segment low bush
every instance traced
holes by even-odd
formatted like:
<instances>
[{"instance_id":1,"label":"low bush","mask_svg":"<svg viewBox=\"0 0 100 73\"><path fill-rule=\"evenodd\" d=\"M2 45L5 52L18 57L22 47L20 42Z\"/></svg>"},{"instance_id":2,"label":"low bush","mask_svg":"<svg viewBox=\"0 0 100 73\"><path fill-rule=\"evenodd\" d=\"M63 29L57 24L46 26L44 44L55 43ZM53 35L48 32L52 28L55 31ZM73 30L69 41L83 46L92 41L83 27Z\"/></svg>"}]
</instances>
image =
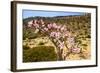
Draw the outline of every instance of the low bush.
<instances>
[{"instance_id":1,"label":"low bush","mask_svg":"<svg viewBox=\"0 0 100 73\"><path fill-rule=\"evenodd\" d=\"M41 42L37 45L44 45L44 42Z\"/></svg>"},{"instance_id":2,"label":"low bush","mask_svg":"<svg viewBox=\"0 0 100 73\"><path fill-rule=\"evenodd\" d=\"M30 47L26 45L23 45L23 49L26 50L30 49Z\"/></svg>"},{"instance_id":3,"label":"low bush","mask_svg":"<svg viewBox=\"0 0 100 73\"><path fill-rule=\"evenodd\" d=\"M53 46L37 46L39 47L35 47L28 50L23 50L23 62L34 62L47 61L56 61L57 59L57 54L56 54Z\"/></svg>"}]
</instances>

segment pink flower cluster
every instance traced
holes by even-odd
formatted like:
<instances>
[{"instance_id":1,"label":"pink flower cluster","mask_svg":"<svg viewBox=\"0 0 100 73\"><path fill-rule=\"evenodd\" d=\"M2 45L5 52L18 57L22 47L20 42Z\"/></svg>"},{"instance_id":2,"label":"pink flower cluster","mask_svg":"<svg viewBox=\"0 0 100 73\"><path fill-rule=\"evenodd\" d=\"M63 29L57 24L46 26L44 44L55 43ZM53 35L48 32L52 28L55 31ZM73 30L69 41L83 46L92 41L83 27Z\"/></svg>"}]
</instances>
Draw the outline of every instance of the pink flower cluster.
<instances>
[{"instance_id":1,"label":"pink flower cluster","mask_svg":"<svg viewBox=\"0 0 100 73\"><path fill-rule=\"evenodd\" d=\"M68 36L67 40L68 44L71 44L69 45L74 46L75 45L75 41L74 37L72 37Z\"/></svg>"},{"instance_id":2,"label":"pink flower cluster","mask_svg":"<svg viewBox=\"0 0 100 73\"><path fill-rule=\"evenodd\" d=\"M71 48L71 52L74 53L80 53L80 48L76 47L77 48Z\"/></svg>"},{"instance_id":3,"label":"pink flower cluster","mask_svg":"<svg viewBox=\"0 0 100 73\"><path fill-rule=\"evenodd\" d=\"M61 37L61 33L59 32L51 32L50 35L51 38L54 38L59 39Z\"/></svg>"},{"instance_id":4,"label":"pink flower cluster","mask_svg":"<svg viewBox=\"0 0 100 73\"><path fill-rule=\"evenodd\" d=\"M64 44L65 46L64 42L58 41L57 44L58 42L58 46L60 49L64 49Z\"/></svg>"}]
</instances>

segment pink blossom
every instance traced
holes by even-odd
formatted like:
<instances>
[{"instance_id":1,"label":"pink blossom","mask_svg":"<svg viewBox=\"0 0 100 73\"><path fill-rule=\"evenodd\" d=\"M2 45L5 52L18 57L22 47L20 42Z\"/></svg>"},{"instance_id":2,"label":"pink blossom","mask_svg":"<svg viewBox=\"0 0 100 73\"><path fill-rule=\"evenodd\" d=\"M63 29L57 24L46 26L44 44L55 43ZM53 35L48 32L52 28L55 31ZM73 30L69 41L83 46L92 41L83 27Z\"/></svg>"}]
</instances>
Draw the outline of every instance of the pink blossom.
<instances>
[{"instance_id":1,"label":"pink blossom","mask_svg":"<svg viewBox=\"0 0 100 73\"><path fill-rule=\"evenodd\" d=\"M51 32L50 35L50 37L55 37L56 33L57 32Z\"/></svg>"},{"instance_id":2,"label":"pink blossom","mask_svg":"<svg viewBox=\"0 0 100 73\"><path fill-rule=\"evenodd\" d=\"M55 38L52 40L55 42L59 41Z\"/></svg>"},{"instance_id":3,"label":"pink blossom","mask_svg":"<svg viewBox=\"0 0 100 73\"><path fill-rule=\"evenodd\" d=\"M61 37L61 33L59 32L57 32L55 36L56 36L57 40L58 39Z\"/></svg>"},{"instance_id":4,"label":"pink blossom","mask_svg":"<svg viewBox=\"0 0 100 73\"><path fill-rule=\"evenodd\" d=\"M44 24L44 22L41 18L40 23L43 24Z\"/></svg>"},{"instance_id":5,"label":"pink blossom","mask_svg":"<svg viewBox=\"0 0 100 73\"><path fill-rule=\"evenodd\" d=\"M61 27L61 25L57 25L59 26L56 28L60 29Z\"/></svg>"},{"instance_id":6,"label":"pink blossom","mask_svg":"<svg viewBox=\"0 0 100 73\"><path fill-rule=\"evenodd\" d=\"M67 38L68 36L68 31L66 31L62 33L62 36L63 38Z\"/></svg>"},{"instance_id":7,"label":"pink blossom","mask_svg":"<svg viewBox=\"0 0 100 73\"><path fill-rule=\"evenodd\" d=\"M74 53L80 53L80 48L76 47L77 48L71 48L71 52Z\"/></svg>"},{"instance_id":8,"label":"pink blossom","mask_svg":"<svg viewBox=\"0 0 100 73\"><path fill-rule=\"evenodd\" d=\"M61 31L66 31L66 26L64 24L61 28Z\"/></svg>"},{"instance_id":9,"label":"pink blossom","mask_svg":"<svg viewBox=\"0 0 100 73\"><path fill-rule=\"evenodd\" d=\"M47 26L50 30L52 28L52 24L48 24Z\"/></svg>"},{"instance_id":10,"label":"pink blossom","mask_svg":"<svg viewBox=\"0 0 100 73\"><path fill-rule=\"evenodd\" d=\"M64 42L59 41L59 43L58 47L61 49L65 48L64 47Z\"/></svg>"},{"instance_id":11,"label":"pink blossom","mask_svg":"<svg viewBox=\"0 0 100 73\"><path fill-rule=\"evenodd\" d=\"M28 27L32 27L33 22L32 24L33 21L29 21L28 23Z\"/></svg>"},{"instance_id":12,"label":"pink blossom","mask_svg":"<svg viewBox=\"0 0 100 73\"><path fill-rule=\"evenodd\" d=\"M61 37L61 33L59 32L51 32L50 35L50 37L55 37L53 38L59 39Z\"/></svg>"},{"instance_id":13,"label":"pink blossom","mask_svg":"<svg viewBox=\"0 0 100 73\"><path fill-rule=\"evenodd\" d=\"M44 23L43 25L42 23L42 27L45 27Z\"/></svg>"},{"instance_id":14,"label":"pink blossom","mask_svg":"<svg viewBox=\"0 0 100 73\"><path fill-rule=\"evenodd\" d=\"M47 29L45 26L44 31L48 31L48 27Z\"/></svg>"},{"instance_id":15,"label":"pink blossom","mask_svg":"<svg viewBox=\"0 0 100 73\"><path fill-rule=\"evenodd\" d=\"M68 44L72 45L72 47L75 43L74 37L68 37L67 40Z\"/></svg>"},{"instance_id":16,"label":"pink blossom","mask_svg":"<svg viewBox=\"0 0 100 73\"><path fill-rule=\"evenodd\" d=\"M60 30L61 29L61 25L58 25L57 29Z\"/></svg>"},{"instance_id":17,"label":"pink blossom","mask_svg":"<svg viewBox=\"0 0 100 73\"><path fill-rule=\"evenodd\" d=\"M32 25L36 28L39 28L39 25L38 24L34 24Z\"/></svg>"},{"instance_id":18,"label":"pink blossom","mask_svg":"<svg viewBox=\"0 0 100 73\"><path fill-rule=\"evenodd\" d=\"M51 24L53 25L53 27L57 26L56 23Z\"/></svg>"},{"instance_id":19,"label":"pink blossom","mask_svg":"<svg viewBox=\"0 0 100 73\"><path fill-rule=\"evenodd\" d=\"M37 24L37 20L34 20L34 24Z\"/></svg>"},{"instance_id":20,"label":"pink blossom","mask_svg":"<svg viewBox=\"0 0 100 73\"><path fill-rule=\"evenodd\" d=\"M28 27L32 27L32 24L28 24Z\"/></svg>"},{"instance_id":21,"label":"pink blossom","mask_svg":"<svg viewBox=\"0 0 100 73\"><path fill-rule=\"evenodd\" d=\"M69 33L68 31L65 31L64 35L65 33L65 37L67 37Z\"/></svg>"},{"instance_id":22,"label":"pink blossom","mask_svg":"<svg viewBox=\"0 0 100 73\"><path fill-rule=\"evenodd\" d=\"M55 28L57 28L57 24L55 23L52 24L53 28L57 29Z\"/></svg>"}]
</instances>

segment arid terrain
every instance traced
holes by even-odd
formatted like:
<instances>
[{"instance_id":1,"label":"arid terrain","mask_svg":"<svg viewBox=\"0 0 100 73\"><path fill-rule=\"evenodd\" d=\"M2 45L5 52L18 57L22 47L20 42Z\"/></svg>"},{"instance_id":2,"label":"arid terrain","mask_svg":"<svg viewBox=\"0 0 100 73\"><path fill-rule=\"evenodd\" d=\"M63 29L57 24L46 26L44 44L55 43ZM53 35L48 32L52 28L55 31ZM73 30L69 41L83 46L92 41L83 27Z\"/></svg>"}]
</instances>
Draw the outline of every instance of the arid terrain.
<instances>
[{"instance_id":1,"label":"arid terrain","mask_svg":"<svg viewBox=\"0 0 100 73\"><path fill-rule=\"evenodd\" d=\"M28 23L35 19L39 20L42 19L45 24L54 23L56 23L58 25L63 25L61 26L65 25L67 29L72 36L74 36L74 40L75 46L76 44L79 49L79 51L78 52L74 52L78 49L76 49L73 51L69 51L69 48L65 46L63 46L62 57L63 57L65 58L61 60L84 60L91 59L91 22L90 18L91 20L91 15L89 14L85 14L87 15L73 16L66 16L50 17L32 17L24 19L23 20L23 62L30 62L47 61L57 61L58 59L57 48L58 48L55 44L50 38L50 37L46 35L48 34L44 34L40 32L42 31L34 29L32 25L32 27L28 27L29 24ZM41 51L44 47L47 49L50 49L45 47L48 47L50 46L52 50L53 48L52 52L51 50L47 51L48 50ZM38 48L39 50L35 51L37 50L34 48ZM69 44L65 43L66 44L68 45ZM45 55L44 53L45 51ZM70 47L70 44L69 45ZM41 55L42 54L44 55Z\"/></svg>"}]
</instances>

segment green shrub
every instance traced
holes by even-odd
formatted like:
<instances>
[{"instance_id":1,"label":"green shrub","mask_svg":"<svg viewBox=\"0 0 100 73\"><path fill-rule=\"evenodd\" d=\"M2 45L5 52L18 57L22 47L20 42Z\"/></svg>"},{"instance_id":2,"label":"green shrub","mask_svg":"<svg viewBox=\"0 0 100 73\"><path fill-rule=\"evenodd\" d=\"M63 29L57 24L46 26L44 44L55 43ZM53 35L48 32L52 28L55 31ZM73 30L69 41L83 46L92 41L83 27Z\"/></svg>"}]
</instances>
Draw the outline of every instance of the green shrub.
<instances>
[{"instance_id":1,"label":"green shrub","mask_svg":"<svg viewBox=\"0 0 100 73\"><path fill-rule=\"evenodd\" d=\"M26 50L30 49L30 47L26 45L23 45L23 49Z\"/></svg>"},{"instance_id":2,"label":"green shrub","mask_svg":"<svg viewBox=\"0 0 100 73\"><path fill-rule=\"evenodd\" d=\"M38 34L36 33L34 33L34 29L30 28L25 29L24 27L23 32L23 40L27 39L26 38L30 39L34 39L37 38Z\"/></svg>"},{"instance_id":3,"label":"green shrub","mask_svg":"<svg viewBox=\"0 0 100 73\"><path fill-rule=\"evenodd\" d=\"M91 38L91 36L89 35L85 36L88 38Z\"/></svg>"},{"instance_id":4,"label":"green shrub","mask_svg":"<svg viewBox=\"0 0 100 73\"><path fill-rule=\"evenodd\" d=\"M44 42L39 42L38 46L39 45L44 45Z\"/></svg>"},{"instance_id":5,"label":"green shrub","mask_svg":"<svg viewBox=\"0 0 100 73\"><path fill-rule=\"evenodd\" d=\"M33 39L37 38L37 34L32 34L34 35L29 35L28 39L29 37L29 39Z\"/></svg>"},{"instance_id":6,"label":"green shrub","mask_svg":"<svg viewBox=\"0 0 100 73\"><path fill-rule=\"evenodd\" d=\"M57 54L56 54L53 46L37 46L39 47L35 47L31 49L27 50L23 50L23 62L34 62L47 61L56 61L57 59Z\"/></svg>"},{"instance_id":7,"label":"green shrub","mask_svg":"<svg viewBox=\"0 0 100 73\"><path fill-rule=\"evenodd\" d=\"M84 46L89 46L86 44L81 44Z\"/></svg>"}]
</instances>

